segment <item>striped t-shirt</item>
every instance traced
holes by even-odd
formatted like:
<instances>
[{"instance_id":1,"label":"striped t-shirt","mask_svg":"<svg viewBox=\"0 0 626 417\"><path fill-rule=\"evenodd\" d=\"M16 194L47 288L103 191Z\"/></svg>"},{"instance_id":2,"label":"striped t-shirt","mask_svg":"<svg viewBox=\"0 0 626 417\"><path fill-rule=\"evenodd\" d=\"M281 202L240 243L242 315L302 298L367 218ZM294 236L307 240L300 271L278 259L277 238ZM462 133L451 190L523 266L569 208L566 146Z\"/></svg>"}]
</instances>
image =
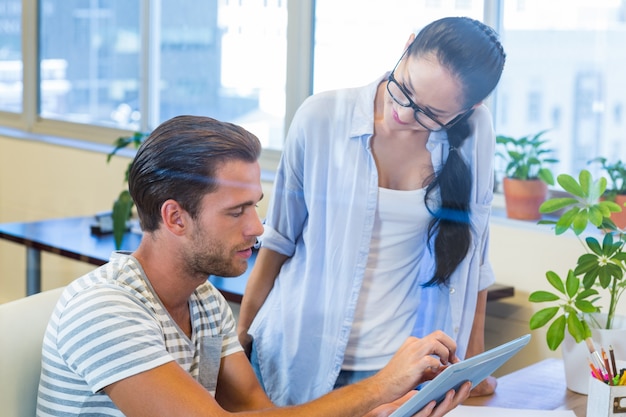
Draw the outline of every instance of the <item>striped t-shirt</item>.
<instances>
[{"instance_id":1,"label":"striped t-shirt","mask_svg":"<svg viewBox=\"0 0 626 417\"><path fill-rule=\"evenodd\" d=\"M108 416L123 416L102 388L125 378L154 368L174 360L214 395L221 358L242 350L237 338L235 320L227 303L220 293L208 282L199 286L189 299L192 329L191 339L187 337L170 316L154 292L139 262L129 254L114 253L108 263L71 283L63 293L53 312L44 337L42 367L37 406L37 416L66 416L86 414Z\"/></svg>"}]
</instances>

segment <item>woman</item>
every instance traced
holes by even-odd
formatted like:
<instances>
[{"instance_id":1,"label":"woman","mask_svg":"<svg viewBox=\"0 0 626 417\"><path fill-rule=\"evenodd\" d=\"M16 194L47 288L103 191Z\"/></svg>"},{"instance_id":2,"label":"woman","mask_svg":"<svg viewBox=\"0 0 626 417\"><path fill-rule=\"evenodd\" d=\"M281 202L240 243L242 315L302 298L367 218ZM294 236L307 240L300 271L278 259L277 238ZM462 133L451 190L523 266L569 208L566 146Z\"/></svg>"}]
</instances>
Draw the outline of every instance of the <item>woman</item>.
<instances>
[{"instance_id":1,"label":"woman","mask_svg":"<svg viewBox=\"0 0 626 417\"><path fill-rule=\"evenodd\" d=\"M266 220L261 247L243 299L238 328L241 343L248 348L252 339L252 360L269 395L277 404L296 404L315 398L337 387L363 378L381 369L408 335L422 336L440 328L457 341L459 357L469 357L484 351L484 319L487 287L495 281L488 259L489 214L492 198L495 137L490 113L482 103L499 82L506 56L495 32L481 22L461 16L437 20L410 37L394 70L367 86L322 93L308 98L296 113L288 134ZM495 383L492 378L473 394L494 392Z\"/></svg>"}]
</instances>

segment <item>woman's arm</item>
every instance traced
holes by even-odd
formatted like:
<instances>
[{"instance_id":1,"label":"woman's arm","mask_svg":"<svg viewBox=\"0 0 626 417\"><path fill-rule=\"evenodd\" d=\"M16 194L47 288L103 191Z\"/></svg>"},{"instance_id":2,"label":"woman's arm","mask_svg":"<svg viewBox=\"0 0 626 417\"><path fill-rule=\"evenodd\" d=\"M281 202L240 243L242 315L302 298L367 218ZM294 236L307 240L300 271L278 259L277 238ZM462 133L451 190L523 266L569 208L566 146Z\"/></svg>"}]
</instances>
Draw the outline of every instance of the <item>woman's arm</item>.
<instances>
[{"instance_id":1,"label":"woman's arm","mask_svg":"<svg viewBox=\"0 0 626 417\"><path fill-rule=\"evenodd\" d=\"M467 358L474 356L485 351L485 345L484 341L485 331L485 323L487 294L488 290L485 289L478 292L476 309L466 355ZM495 377L489 376L471 390L470 396L478 396L489 395L495 392L497 381Z\"/></svg>"},{"instance_id":2,"label":"woman's arm","mask_svg":"<svg viewBox=\"0 0 626 417\"><path fill-rule=\"evenodd\" d=\"M240 342L249 356L251 341L248 334L248 330L253 320L266 299L283 264L289 257L267 248L260 248L256 259L248 280L241 304L237 330Z\"/></svg>"}]
</instances>

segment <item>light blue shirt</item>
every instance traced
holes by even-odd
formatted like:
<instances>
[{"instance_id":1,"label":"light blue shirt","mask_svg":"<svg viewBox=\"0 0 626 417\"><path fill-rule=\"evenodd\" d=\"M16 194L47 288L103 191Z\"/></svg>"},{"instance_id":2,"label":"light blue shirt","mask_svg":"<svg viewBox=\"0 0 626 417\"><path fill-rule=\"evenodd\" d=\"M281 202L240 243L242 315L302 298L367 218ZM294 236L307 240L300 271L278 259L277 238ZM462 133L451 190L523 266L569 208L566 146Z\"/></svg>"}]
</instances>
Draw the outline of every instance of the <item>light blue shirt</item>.
<instances>
[{"instance_id":1,"label":"light blue shirt","mask_svg":"<svg viewBox=\"0 0 626 417\"><path fill-rule=\"evenodd\" d=\"M364 87L326 92L309 97L298 110L289 129L266 219L262 246L290 257L283 266L273 288L250 328L264 384L271 399L279 405L300 404L331 391L341 368L367 260L377 204L378 176L370 141L373 131L375 92L382 78ZM415 303L419 308L413 334L420 337L440 328L457 340L459 356L464 358L473 322L478 292L495 281L488 259L489 216L493 192L493 161L495 141L490 112L482 105L471 116L472 135L464 142L461 151L472 171L471 216L472 240L468 254L451 277L449 286L422 288ZM447 133L431 133L427 144L435 171L444 162L448 152ZM425 249L417 278L421 284L430 281L434 268L434 256Z\"/></svg>"}]
</instances>

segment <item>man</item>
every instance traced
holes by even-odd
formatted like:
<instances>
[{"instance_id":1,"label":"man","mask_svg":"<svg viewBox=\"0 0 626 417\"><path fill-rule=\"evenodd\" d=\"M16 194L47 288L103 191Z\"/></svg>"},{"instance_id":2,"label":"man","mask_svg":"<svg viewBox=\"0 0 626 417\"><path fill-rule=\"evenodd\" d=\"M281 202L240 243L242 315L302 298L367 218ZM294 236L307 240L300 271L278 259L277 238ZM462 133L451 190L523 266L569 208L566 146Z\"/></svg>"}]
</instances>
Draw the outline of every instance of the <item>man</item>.
<instances>
[{"instance_id":1,"label":"man","mask_svg":"<svg viewBox=\"0 0 626 417\"><path fill-rule=\"evenodd\" d=\"M264 393L237 339L235 320L225 300L207 280L207 275L236 276L244 272L256 238L264 230L254 207L263 198L258 160L261 148L257 138L240 127L205 117L179 116L165 122L155 130L139 149L129 174L129 189L136 207L144 234L140 247L133 253L114 253L109 263L71 283L62 296L51 318L44 340L42 369L37 410L39 416L64 416L84 414L115 416L223 416L231 412L265 410L257 414L272 416L332 416L387 415L411 394L404 395L424 380L431 378L447 363L457 361L454 341L439 331L423 339L409 338L387 367L371 378L336 391L304 405L288 408L276 408ZM441 416L469 396L468 382L457 392L451 391L440 405L429 404L417 416Z\"/></svg>"}]
</instances>

